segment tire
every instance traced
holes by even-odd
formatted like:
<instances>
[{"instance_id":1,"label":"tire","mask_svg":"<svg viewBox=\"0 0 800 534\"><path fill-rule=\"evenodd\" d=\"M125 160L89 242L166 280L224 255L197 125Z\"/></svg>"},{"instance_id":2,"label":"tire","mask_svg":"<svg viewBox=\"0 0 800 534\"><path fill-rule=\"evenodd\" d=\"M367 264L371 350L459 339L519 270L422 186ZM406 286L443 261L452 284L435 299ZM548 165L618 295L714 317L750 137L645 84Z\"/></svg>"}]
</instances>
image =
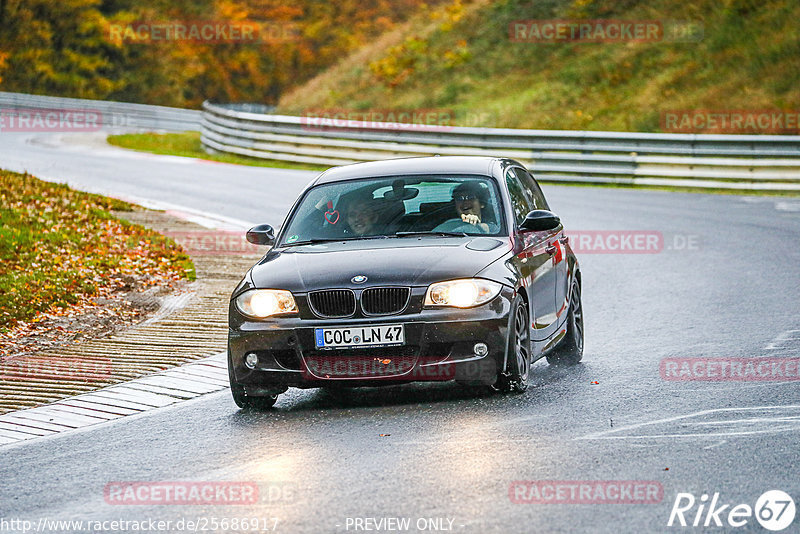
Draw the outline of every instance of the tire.
<instances>
[{"instance_id":1,"label":"tire","mask_svg":"<svg viewBox=\"0 0 800 534\"><path fill-rule=\"evenodd\" d=\"M278 398L278 394L271 395L260 397L247 396L243 386L235 382L232 363L229 355L228 360L228 372L231 392L235 403L239 408L246 409L268 409L274 406Z\"/></svg>"},{"instance_id":2,"label":"tire","mask_svg":"<svg viewBox=\"0 0 800 534\"><path fill-rule=\"evenodd\" d=\"M578 364L582 360L584 345L584 333L583 310L581 298L581 290L578 281L574 279L571 290L570 307L567 319L567 331L565 337L553 351L546 356L548 363L552 365L558 365L569 366Z\"/></svg>"},{"instance_id":3,"label":"tire","mask_svg":"<svg viewBox=\"0 0 800 534\"><path fill-rule=\"evenodd\" d=\"M494 389L507 393L523 393L528 389L531 364L531 353L530 330L528 307L521 296L517 296L512 307L512 318L509 330L508 337L506 370L498 376Z\"/></svg>"}]
</instances>

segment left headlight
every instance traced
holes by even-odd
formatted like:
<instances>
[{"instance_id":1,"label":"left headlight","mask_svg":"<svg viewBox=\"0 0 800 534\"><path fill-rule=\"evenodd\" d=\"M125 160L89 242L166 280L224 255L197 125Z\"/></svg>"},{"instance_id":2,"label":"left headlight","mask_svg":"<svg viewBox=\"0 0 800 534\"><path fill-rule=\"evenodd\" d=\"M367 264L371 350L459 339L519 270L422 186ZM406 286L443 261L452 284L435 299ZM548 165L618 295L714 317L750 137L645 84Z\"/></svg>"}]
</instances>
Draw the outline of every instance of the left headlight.
<instances>
[{"instance_id":1,"label":"left headlight","mask_svg":"<svg viewBox=\"0 0 800 534\"><path fill-rule=\"evenodd\" d=\"M269 289L254 289L246 292L236 297L235 302L237 309L245 315L254 318L266 318L274 315L281 314L297 313L298 311L295 301L290 291Z\"/></svg>"},{"instance_id":2,"label":"left headlight","mask_svg":"<svg viewBox=\"0 0 800 534\"><path fill-rule=\"evenodd\" d=\"M482 279L461 279L435 283L429 286L425 300L425 306L450 306L464 308L479 306L491 300L498 295L502 287L500 283Z\"/></svg>"}]
</instances>

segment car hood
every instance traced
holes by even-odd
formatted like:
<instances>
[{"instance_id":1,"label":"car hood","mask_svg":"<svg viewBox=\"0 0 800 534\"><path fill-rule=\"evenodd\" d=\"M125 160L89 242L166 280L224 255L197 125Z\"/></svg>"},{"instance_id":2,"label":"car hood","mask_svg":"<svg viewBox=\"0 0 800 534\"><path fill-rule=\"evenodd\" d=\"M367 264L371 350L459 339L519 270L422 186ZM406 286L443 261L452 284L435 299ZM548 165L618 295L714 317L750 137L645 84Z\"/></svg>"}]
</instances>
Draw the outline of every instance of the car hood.
<instances>
[{"instance_id":1,"label":"car hood","mask_svg":"<svg viewBox=\"0 0 800 534\"><path fill-rule=\"evenodd\" d=\"M511 247L507 239L480 237L455 238L439 237L411 238L338 242L298 246L270 251L250 272L253 285L258 288L284 289L294 292L303 292L327 288L354 288L382 285L425 286L437 281L473 276L508 252ZM359 285L351 280L357 275L367 276L367 280Z\"/></svg>"}]
</instances>

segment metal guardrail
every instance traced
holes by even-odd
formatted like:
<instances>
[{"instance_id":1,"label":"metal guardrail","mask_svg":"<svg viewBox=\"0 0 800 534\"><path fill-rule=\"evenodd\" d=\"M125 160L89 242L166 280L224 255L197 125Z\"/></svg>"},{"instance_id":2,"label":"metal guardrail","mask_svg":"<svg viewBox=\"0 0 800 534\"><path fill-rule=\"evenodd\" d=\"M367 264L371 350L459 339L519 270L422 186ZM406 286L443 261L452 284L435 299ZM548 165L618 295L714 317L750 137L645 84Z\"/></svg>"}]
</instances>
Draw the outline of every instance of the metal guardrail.
<instances>
[{"instance_id":1,"label":"metal guardrail","mask_svg":"<svg viewBox=\"0 0 800 534\"><path fill-rule=\"evenodd\" d=\"M359 124L354 122L340 125L303 117L274 115L245 111L238 105L229 106L204 102L200 137L206 151L243 155L256 158L326 165L336 165L401 157L435 155L486 155L510 157L524 163L542 181L571 182L763 190L800 190L800 136L677 134L444 127L423 128L418 125L382 123Z\"/></svg>"},{"instance_id":2,"label":"metal guardrail","mask_svg":"<svg viewBox=\"0 0 800 534\"><path fill-rule=\"evenodd\" d=\"M119 130L143 130L186 131L200 129L201 111L159 106L108 101L90 100L4 92L0 92L0 114L5 115L14 115L27 110L92 111L97 113L99 125L104 129ZM0 123L0 134L4 130Z\"/></svg>"},{"instance_id":3,"label":"metal guardrail","mask_svg":"<svg viewBox=\"0 0 800 534\"><path fill-rule=\"evenodd\" d=\"M207 151L244 155L256 158L328 165L336 165L401 157L433 155L486 155L512 157L525 164L543 181L679 186L684 187L800 191L800 136L672 134L447 127L418 128L408 124L372 123L367 125L315 123L315 119L267 114L273 108L255 104L219 105L205 102L202 111L149 105L0 92L0 112L5 115L32 109L47 110L81 110L98 112L103 130L187 131L200 129L202 142Z\"/></svg>"}]
</instances>

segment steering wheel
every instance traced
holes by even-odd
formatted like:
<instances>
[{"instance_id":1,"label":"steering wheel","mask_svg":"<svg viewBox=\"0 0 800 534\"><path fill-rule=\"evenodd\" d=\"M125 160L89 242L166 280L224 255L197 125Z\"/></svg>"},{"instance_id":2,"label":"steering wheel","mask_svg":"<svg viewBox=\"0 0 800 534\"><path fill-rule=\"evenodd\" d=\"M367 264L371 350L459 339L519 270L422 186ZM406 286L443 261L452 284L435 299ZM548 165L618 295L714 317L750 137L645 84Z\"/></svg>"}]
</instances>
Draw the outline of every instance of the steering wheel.
<instances>
[{"instance_id":1,"label":"steering wheel","mask_svg":"<svg viewBox=\"0 0 800 534\"><path fill-rule=\"evenodd\" d=\"M442 223L433 229L433 231L451 232L480 233L488 233L485 229L479 225L473 225L464 221L460 218L453 218Z\"/></svg>"}]
</instances>

